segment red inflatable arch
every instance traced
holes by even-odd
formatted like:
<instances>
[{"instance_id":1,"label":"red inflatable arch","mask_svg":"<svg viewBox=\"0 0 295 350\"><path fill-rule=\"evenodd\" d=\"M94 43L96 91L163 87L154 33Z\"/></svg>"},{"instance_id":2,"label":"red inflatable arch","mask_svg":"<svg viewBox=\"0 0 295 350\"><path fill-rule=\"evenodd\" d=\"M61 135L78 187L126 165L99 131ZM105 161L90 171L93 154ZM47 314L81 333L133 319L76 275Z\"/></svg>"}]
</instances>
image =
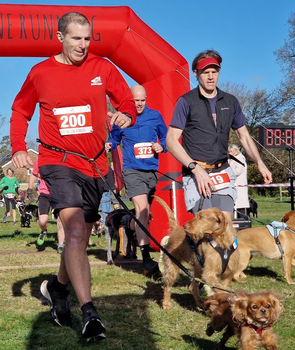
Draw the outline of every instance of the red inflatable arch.
<instances>
[{"instance_id":1,"label":"red inflatable arch","mask_svg":"<svg viewBox=\"0 0 295 350\"><path fill-rule=\"evenodd\" d=\"M143 85L147 91L149 107L160 111L167 125L170 121L175 103L178 97L189 90L189 69L187 61L172 47L148 26L128 7L95 7L73 6L27 5L0 4L0 56L47 57L60 50L60 43L56 40L57 23L59 18L65 13L71 11L77 11L86 15L90 21L92 29L92 42L90 46L90 52L108 58L139 84ZM189 217L185 210L182 190L179 182L181 178L181 167L171 154L160 155L159 182L157 188L156 195L164 199L174 211L180 225ZM155 200L152 206L153 219L150 224L150 231L159 242L164 235L169 234L167 216L160 205ZM178 181L173 182L162 174L166 174ZM151 242L154 248L159 249Z\"/></svg>"}]
</instances>

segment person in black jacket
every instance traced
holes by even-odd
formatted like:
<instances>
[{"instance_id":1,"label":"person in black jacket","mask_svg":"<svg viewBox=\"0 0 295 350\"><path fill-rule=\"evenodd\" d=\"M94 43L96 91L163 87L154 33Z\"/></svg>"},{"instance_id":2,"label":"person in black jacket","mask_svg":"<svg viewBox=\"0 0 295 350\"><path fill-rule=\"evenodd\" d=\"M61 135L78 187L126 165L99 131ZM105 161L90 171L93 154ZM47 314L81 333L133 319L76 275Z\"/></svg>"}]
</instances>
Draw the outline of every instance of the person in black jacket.
<instances>
[{"instance_id":1,"label":"person in black jacket","mask_svg":"<svg viewBox=\"0 0 295 350\"><path fill-rule=\"evenodd\" d=\"M185 94L178 99L168 131L166 140L168 150L183 166L183 186L185 193L186 210L195 213L203 208L218 207L231 219L236 195L235 184L235 175L229 166L227 152L230 129L234 129L239 140L246 152L258 166L259 170L263 177L264 182L268 184L272 182L272 174L263 162L253 140L246 129L246 119L236 98L218 88L217 84L220 72L222 59L219 53L213 50L207 50L197 55L192 64L192 70L198 81L198 87ZM179 140L182 135L182 144Z\"/></svg>"}]
</instances>

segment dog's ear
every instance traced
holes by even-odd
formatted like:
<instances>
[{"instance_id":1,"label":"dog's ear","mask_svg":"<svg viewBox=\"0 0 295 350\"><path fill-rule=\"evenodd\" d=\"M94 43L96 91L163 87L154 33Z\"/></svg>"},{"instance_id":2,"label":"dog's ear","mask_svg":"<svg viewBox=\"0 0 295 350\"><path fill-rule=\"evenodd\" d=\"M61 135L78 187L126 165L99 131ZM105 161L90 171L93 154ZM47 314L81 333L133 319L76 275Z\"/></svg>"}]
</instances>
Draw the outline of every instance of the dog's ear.
<instances>
[{"instance_id":1,"label":"dog's ear","mask_svg":"<svg viewBox=\"0 0 295 350\"><path fill-rule=\"evenodd\" d=\"M286 222L292 218L293 217L295 217L295 210L291 211L290 211L285 214L281 220L282 222Z\"/></svg>"},{"instance_id":2,"label":"dog's ear","mask_svg":"<svg viewBox=\"0 0 295 350\"><path fill-rule=\"evenodd\" d=\"M219 305L219 301L214 298L214 296L209 296L205 298L203 302L203 306L205 311L208 311L213 312L214 308L215 310L218 305Z\"/></svg>"},{"instance_id":3,"label":"dog's ear","mask_svg":"<svg viewBox=\"0 0 295 350\"><path fill-rule=\"evenodd\" d=\"M234 321L238 322L240 325L244 324L247 319L248 296L248 294L247 293L237 293L239 294L234 294L228 298Z\"/></svg>"},{"instance_id":4,"label":"dog's ear","mask_svg":"<svg viewBox=\"0 0 295 350\"><path fill-rule=\"evenodd\" d=\"M270 320L269 320L271 324L275 323L280 317L284 309L283 307L283 303L281 297L271 292L269 292L268 296L272 309L272 311L270 315Z\"/></svg>"},{"instance_id":5,"label":"dog's ear","mask_svg":"<svg viewBox=\"0 0 295 350\"><path fill-rule=\"evenodd\" d=\"M223 212L219 210L216 210L216 221L218 225L217 230L216 228L215 233L219 234L225 231L228 225L228 221Z\"/></svg>"}]
</instances>

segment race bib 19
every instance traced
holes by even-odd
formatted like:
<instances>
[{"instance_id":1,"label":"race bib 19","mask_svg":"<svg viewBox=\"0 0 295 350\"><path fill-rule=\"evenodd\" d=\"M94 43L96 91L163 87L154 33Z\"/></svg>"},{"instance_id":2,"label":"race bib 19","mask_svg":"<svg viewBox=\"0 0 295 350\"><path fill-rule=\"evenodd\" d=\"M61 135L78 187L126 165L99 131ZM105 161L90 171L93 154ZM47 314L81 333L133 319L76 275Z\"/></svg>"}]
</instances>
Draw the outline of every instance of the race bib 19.
<instances>
[{"instance_id":1,"label":"race bib 19","mask_svg":"<svg viewBox=\"0 0 295 350\"><path fill-rule=\"evenodd\" d=\"M73 135L78 134L93 133L92 121L91 108L89 104L85 106L79 106L58 108L54 108L53 112L61 135Z\"/></svg>"},{"instance_id":2,"label":"race bib 19","mask_svg":"<svg viewBox=\"0 0 295 350\"><path fill-rule=\"evenodd\" d=\"M148 142L144 143L136 143L134 146L134 153L136 158L141 159L150 158L154 156L154 151L152 147L152 143Z\"/></svg>"},{"instance_id":3,"label":"race bib 19","mask_svg":"<svg viewBox=\"0 0 295 350\"><path fill-rule=\"evenodd\" d=\"M214 173L210 173L209 175L215 186L216 190L216 191L229 187L230 183L230 179L228 173L224 171L220 171L222 172Z\"/></svg>"}]
</instances>

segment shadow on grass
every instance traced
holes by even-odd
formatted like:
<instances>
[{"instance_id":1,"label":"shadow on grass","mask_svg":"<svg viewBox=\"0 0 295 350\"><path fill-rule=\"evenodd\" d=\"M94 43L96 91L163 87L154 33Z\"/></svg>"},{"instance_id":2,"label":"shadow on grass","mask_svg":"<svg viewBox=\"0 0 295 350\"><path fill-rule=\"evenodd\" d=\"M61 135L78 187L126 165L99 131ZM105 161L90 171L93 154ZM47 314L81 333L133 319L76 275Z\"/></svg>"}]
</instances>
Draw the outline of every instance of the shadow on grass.
<instances>
[{"instance_id":1,"label":"shadow on grass","mask_svg":"<svg viewBox=\"0 0 295 350\"><path fill-rule=\"evenodd\" d=\"M135 294L113 295L93 298L93 301L97 308L99 314L107 330L106 335L108 339L88 345L81 335L81 326L82 320L80 307L72 289L69 300L73 316L73 323L71 328L67 327L60 327L53 322L50 315L50 310L49 306L43 306L45 301L41 295L39 289L41 284L44 279L50 280L53 275L43 274L39 274L38 276L22 280L15 283L12 287L12 292L14 297L20 297L24 296L22 289L25 284L30 284L30 294L41 302L39 313L35 320L28 336L27 350L56 349L76 350L87 347L87 349L114 350L125 349L158 350L154 339L160 336L157 332L153 330L148 316L147 301L150 299L159 301L161 292L160 285L152 282L148 281L145 291L142 295Z\"/></svg>"},{"instance_id":2,"label":"shadow on grass","mask_svg":"<svg viewBox=\"0 0 295 350\"><path fill-rule=\"evenodd\" d=\"M247 267L246 272L245 270L246 275L260 277L260 276L274 278L274 279L278 279L279 277L277 273L271 270L270 270L266 267L256 267L250 266L252 267Z\"/></svg>"},{"instance_id":3,"label":"shadow on grass","mask_svg":"<svg viewBox=\"0 0 295 350\"><path fill-rule=\"evenodd\" d=\"M188 335L183 335L183 338L186 343L191 344L198 346L199 349L208 349L213 350L218 349L218 343L216 342L211 341L207 339L203 339L201 338L195 337ZM226 350L236 350L236 347L225 347Z\"/></svg>"},{"instance_id":4,"label":"shadow on grass","mask_svg":"<svg viewBox=\"0 0 295 350\"><path fill-rule=\"evenodd\" d=\"M36 250L37 251L45 251L47 247L48 248L51 248L52 250L56 250L58 246L57 242L52 240L49 240L45 239L45 241L43 245L39 246L37 244L37 239L33 240L35 241L31 241L26 244L26 246L30 247L33 246ZM47 238L49 238L52 236L50 235L48 233ZM40 236L38 235L40 234L36 235L36 238ZM51 235L53 236L55 235Z\"/></svg>"}]
</instances>

